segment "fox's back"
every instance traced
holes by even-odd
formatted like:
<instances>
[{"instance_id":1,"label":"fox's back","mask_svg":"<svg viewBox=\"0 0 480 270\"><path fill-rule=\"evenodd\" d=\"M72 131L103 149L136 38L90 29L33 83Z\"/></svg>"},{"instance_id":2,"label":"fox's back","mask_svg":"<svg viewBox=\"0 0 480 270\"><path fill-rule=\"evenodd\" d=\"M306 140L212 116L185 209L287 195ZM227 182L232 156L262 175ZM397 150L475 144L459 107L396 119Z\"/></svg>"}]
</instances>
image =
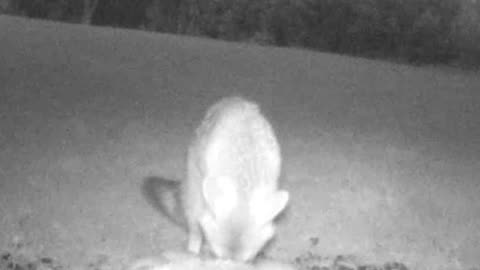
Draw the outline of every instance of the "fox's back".
<instances>
[{"instance_id":1,"label":"fox's back","mask_svg":"<svg viewBox=\"0 0 480 270\"><path fill-rule=\"evenodd\" d=\"M276 189L280 168L280 150L271 126L262 114L256 104L240 98L235 97L225 99L219 102L208 111L205 120L198 130L197 135L203 146L203 157L204 173L213 176L225 176L237 182L239 190L247 192L260 185Z\"/></svg>"}]
</instances>

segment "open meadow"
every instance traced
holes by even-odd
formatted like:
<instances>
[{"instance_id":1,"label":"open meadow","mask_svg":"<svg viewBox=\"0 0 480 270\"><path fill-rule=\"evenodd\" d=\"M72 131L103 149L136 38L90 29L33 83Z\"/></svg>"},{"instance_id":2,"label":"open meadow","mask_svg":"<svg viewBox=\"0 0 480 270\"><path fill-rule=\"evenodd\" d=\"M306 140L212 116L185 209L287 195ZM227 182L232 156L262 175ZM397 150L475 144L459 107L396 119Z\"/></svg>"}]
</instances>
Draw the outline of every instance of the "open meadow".
<instances>
[{"instance_id":1,"label":"open meadow","mask_svg":"<svg viewBox=\"0 0 480 270\"><path fill-rule=\"evenodd\" d=\"M157 254L165 250L185 248L185 230L158 206L156 194L162 194L162 182L180 181L185 175L185 155L190 138L208 106L221 97L238 94L258 102L276 130L284 158L282 184L291 194L291 204L279 223L279 234L265 253L270 257L284 261L316 256L328 259L341 255L359 265L399 262L412 269L479 269L480 263L480 73L444 67L418 67L302 50L267 47L181 36L25 19L0 15L0 252L8 252L14 256L51 258L69 269L118 269L134 258Z\"/></svg>"}]
</instances>

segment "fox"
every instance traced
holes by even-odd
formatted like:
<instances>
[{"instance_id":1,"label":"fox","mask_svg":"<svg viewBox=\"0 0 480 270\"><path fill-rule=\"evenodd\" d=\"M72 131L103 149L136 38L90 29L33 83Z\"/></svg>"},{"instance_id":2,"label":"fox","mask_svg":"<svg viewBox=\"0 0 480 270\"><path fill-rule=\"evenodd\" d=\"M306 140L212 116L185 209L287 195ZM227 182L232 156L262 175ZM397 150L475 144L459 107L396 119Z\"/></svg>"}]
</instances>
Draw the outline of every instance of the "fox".
<instances>
[{"instance_id":1,"label":"fox","mask_svg":"<svg viewBox=\"0 0 480 270\"><path fill-rule=\"evenodd\" d=\"M285 190L279 190L278 185L281 169L281 156L279 144L271 124L262 113L258 104L237 95L220 99L208 109L200 125L196 130L187 154L187 175L182 190L182 197L188 232L188 241L187 250L194 254L200 254L202 247L207 247L210 254L217 258L245 262L252 261L275 235L276 227L274 220L287 206L290 194Z\"/></svg>"}]
</instances>

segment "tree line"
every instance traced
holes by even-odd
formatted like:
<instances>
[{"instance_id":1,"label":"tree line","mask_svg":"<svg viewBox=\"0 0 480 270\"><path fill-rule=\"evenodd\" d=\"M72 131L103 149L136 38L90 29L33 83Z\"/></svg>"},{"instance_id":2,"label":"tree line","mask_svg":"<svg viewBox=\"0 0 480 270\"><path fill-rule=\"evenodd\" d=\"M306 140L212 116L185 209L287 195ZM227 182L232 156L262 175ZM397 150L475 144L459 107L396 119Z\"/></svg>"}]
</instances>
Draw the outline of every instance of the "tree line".
<instances>
[{"instance_id":1,"label":"tree line","mask_svg":"<svg viewBox=\"0 0 480 270\"><path fill-rule=\"evenodd\" d=\"M343 0L93 0L0 0L0 12L32 17L79 23L144 29L144 30L200 36L228 40L253 42L261 44L280 46L299 47L322 51L377 58L383 58L421 64L450 64L480 67L480 0L363 0L359 1Z\"/></svg>"}]
</instances>

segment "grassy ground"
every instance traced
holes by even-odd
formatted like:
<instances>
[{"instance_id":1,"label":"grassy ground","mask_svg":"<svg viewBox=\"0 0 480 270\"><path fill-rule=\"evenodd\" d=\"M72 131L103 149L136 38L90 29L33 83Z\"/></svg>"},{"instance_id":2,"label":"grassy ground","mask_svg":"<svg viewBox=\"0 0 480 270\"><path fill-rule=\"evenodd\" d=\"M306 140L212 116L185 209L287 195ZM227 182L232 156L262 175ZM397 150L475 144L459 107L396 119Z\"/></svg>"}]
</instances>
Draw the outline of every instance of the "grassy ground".
<instances>
[{"instance_id":1,"label":"grassy ground","mask_svg":"<svg viewBox=\"0 0 480 270\"><path fill-rule=\"evenodd\" d=\"M184 175L184 157L189 138L206 108L219 97L239 93L259 102L277 130L284 158L283 184L292 194L291 206L282 220L277 239L267 251L268 255L279 260L309 263L321 257L335 258L340 255L362 264L402 263L410 269L467 269L480 265L480 178L480 77L477 73L441 68L421 68L312 52L264 47L134 31L63 24L0 16L0 251L48 260L44 264L60 261L69 268L95 267L103 269L116 269L133 258L184 247L186 237L183 229L160 211L147 191L149 179L180 180Z\"/></svg>"}]
</instances>

